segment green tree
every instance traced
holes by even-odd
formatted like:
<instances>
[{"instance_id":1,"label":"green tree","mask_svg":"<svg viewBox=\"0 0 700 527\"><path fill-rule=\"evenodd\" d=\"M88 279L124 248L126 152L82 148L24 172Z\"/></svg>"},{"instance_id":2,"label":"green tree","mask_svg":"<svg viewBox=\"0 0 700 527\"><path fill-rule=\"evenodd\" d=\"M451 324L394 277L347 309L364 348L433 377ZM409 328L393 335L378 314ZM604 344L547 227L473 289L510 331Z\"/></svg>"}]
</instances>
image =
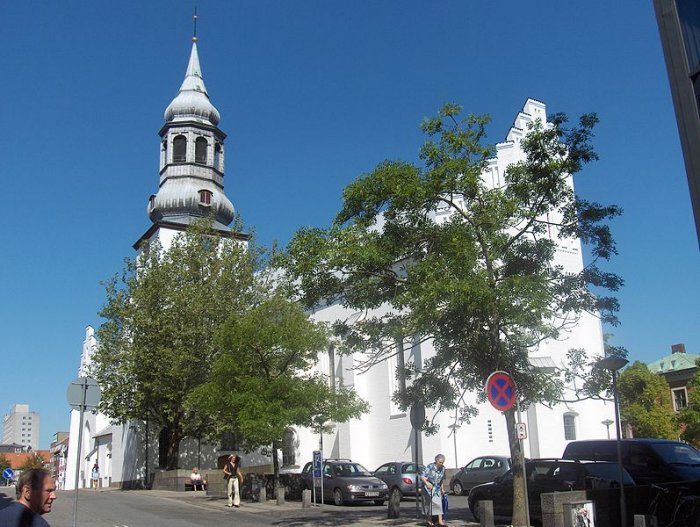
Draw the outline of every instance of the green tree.
<instances>
[{"instance_id":1,"label":"green tree","mask_svg":"<svg viewBox=\"0 0 700 527\"><path fill-rule=\"evenodd\" d=\"M257 295L255 289L261 281L254 277L261 263L261 252L252 245L247 248L235 240L223 239L206 222L193 226L177 237L166 251L156 242L146 245L135 259L127 261L121 277L114 277L106 283L107 302L99 313L105 320L97 332L99 346L94 356L92 373L103 388L100 409L113 419L124 422L134 419L146 420L167 430L167 469L177 468L180 441L187 436L200 437L206 419L186 413L184 402L193 390L207 379L212 364L220 350L214 338L218 328L231 314L248 309Z\"/></svg>"},{"instance_id":2,"label":"green tree","mask_svg":"<svg viewBox=\"0 0 700 527\"><path fill-rule=\"evenodd\" d=\"M319 420L347 421L367 410L367 404L357 398L353 390L345 387L331 387L326 379L319 375L311 375L309 371L317 360L318 353L326 350L328 344L327 331L323 325L313 322L299 305L274 292L254 307L244 312L233 313L222 327L217 341L221 352L215 361L208 381L196 389L189 401L192 408L211 417L225 430L235 432L249 448L271 445L276 488L279 484L279 470L278 453L286 430L292 425L314 427Z\"/></svg>"},{"instance_id":3,"label":"green tree","mask_svg":"<svg viewBox=\"0 0 700 527\"><path fill-rule=\"evenodd\" d=\"M33 469L43 469L47 466L47 462L42 456L35 452L31 452L25 459L21 466L19 467L21 471Z\"/></svg>"},{"instance_id":4,"label":"green tree","mask_svg":"<svg viewBox=\"0 0 700 527\"><path fill-rule=\"evenodd\" d=\"M419 154L424 166L402 161L386 161L345 188L342 207L330 229L301 229L290 242L284 264L298 294L308 308L332 302L369 313L363 321L335 327L343 339L345 352L368 351L367 368L396 352L396 344L415 335L432 340L436 353L405 391L395 395L405 408L419 400L437 410L454 410L465 393L481 390L489 373L501 369L513 374L525 404L560 399L565 380L529 366L528 353L546 339L556 339L583 311L599 314L605 322L616 324L617 301L604 293L618 289L622 279L599 268L597 263L617 253L606 221L621 210L576 198L570 176L578 173L586 163L598 159L590 143L596 115L583 115L577 127L567 128L564 115L555 115L549 123L535 122L521 143L527 159L510 166L505 175L506 186L488 187L482 177L494 150L484 144L487 116L462 116L460 107L450 103L420 126L428 137ZM589 244L592 261L580 272L569 271L554 262L558 238L576 237ZM515 432L514 409L505 414L515 468L513 525L525 525L519 444ZM586 384L590 397L604 376L609 387L610 376L598 371L598 382ZM591 362L580 349L575 355L579 368ZM461 418L467 419L475 409L460 406ZM406 375L415 375L418 365L408 365ZM436 430L432 422L425 422L427 432Z\"/></svg>"},{"instance_id":5,"label":"green tree","mask_svg":"<svg viewBox=\"0 0 700 527\"><path fill-rule=\"evenodd\" d=\"M639 361L635 362L619 374L617 386L620 398L620 411L622 423L630 426L635 437L667 438L672 439L678 437L678 431L674 421L674 413L672 405L670 388L664 377L653 373L648 369L647 365Z\"/></svg>"},{"instance_id":6,"label":"green tree","mask_svg":"<svg viewBox=\"0 0 700 527\"><path fill-rule=\"evenodd\" d=\"M677 421L680 426L682 431L680 435L681 439L691 443L695 446L700 448L700 369L687 385L688 395L688 405L679 412ZM700 359L695 364L700 368Z\"/></svg>"},{"instance_id":7,"label":"green tree","mask_svg":"<svg viewBox=\"0 0 700 527\"><path fill-rule=\"evenodd\" d=\"M9 460L4 454L0 454L0 474L3 471L7 468L11 468L11 464Z\"/></svg>"}]
</instances>

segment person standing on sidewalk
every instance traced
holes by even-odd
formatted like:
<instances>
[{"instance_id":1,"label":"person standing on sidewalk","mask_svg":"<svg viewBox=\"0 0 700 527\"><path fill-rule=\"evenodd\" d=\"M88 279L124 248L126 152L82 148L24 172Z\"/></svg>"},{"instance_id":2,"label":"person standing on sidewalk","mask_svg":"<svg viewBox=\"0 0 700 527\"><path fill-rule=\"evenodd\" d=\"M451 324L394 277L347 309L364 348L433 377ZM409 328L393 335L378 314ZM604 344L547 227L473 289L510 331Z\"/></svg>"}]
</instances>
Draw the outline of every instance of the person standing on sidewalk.
<instances>
[{"instance_id":1,"label":"person standing on sidewalk","mask_svg":"<svg viewBox=\"0 0 700 527\"><path fill-rule=\"evenodd\" d=\"M227 507L231 507L240 508L240 493L239 480L243 478L240 469L240 457L235 452L229 456L228 461L223 469L224 477L227 481L227 490L228 502Z\"/></svg>"},{"instance_id":2,"label":"person standing on sidewalk","mask_svg":"<svg viewBox=\"0 0 700 527\"><path fill-rule=\"evenodd\" d=\"M22 472L17 483L17 501L0 510L0 527L50 527L48 522L41 516L50 512L53 502L56 498L54 481L48 472L42 469L30 469Z\"/></svg>"},{"instance_id":3,"label":"person standing on sidewalk","mask_svg":"<svg viewBox=\"0 0 700 527\"><path fill-rule=\"evenodd\" d=\"M445 466L444 468L445 455L439 453L435 458L435 462L427 465L419 477L423 481L424 501L426 508L426 513L428 517L428 525L432 527L435 525L446 525L443 520L443 503L442 498L444 494ZM433 524L436 518L438 524Z\"/></svg>"},{"instance_id":4,"label":"person standing on sidewalk","mask_svg":"<svg viewBox=\"0 0 700 527\"><path fill-rule=\"evenodd\" d=\"M97 490L99 486L99 466L97 462L96 461L92 468L91 473L92 486L94 490Z\"/></svg>"}]
</instances>

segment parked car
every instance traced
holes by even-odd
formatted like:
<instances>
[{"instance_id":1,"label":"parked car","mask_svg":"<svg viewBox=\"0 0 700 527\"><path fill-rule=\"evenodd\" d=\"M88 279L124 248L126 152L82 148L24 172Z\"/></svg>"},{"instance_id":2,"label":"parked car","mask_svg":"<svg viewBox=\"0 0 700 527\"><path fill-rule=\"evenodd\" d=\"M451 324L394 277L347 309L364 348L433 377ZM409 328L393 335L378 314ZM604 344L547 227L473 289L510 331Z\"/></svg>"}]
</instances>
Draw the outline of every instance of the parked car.
<instances>
[{"instance_id":1,"label":"parked car","mask_svg":"<svg viewBox=\"0 0 700 527\"><path fill-rule=\"evenodd\" d=\"M471 488L477 485L494 481L497 477L506 473L511 467L511 461L509 457L501 456L482 456L474 459L459 470L451 479L449 483L449 487L452 492L457 495L468 494Z\"/></svg>"},{"instance_id":2,"label":"parked car","mask_svg":"<svg viewBox=\"0 0 700 527\"><path fill-rule=\"evenodd\" d=\"M323 465L322 478L316 480L316 489L320 495L321 479L323 483L323 500L331 500L337 505L371 501L378 505L382 505L388 497L388 487L385 482L375 477L366 469L358 463L353 462L349 459L326 459ZM313 489L314 485L313 470L313 465L310 461L304 467L301 475L305 489Z\"/></svg>"},{"instance_id":3,"label":"parked car","mask_svg":"<svg viewBox=\"0 0 700 527\"><path fill-rule=\"evenodd\" d=\"M621 439L622 464L639 485L656 484L677 481L700 481L700 452L690 445L676 441L660 439L635 438L637 439ZM616 440L587 440L583 441L572 441L566 446L563 457L567 459L585 459L594 460L617 461L617 453Z\"/></svg>"},{"instance_id":4,"label":"parked car","mask_svg":"<svg viewBox=\"0 0 700 527\"><path fill-rule=\"evenodd\" d=\"M541 501L541 494L574 490L601 489L619 486L619 467L617 463L608 462L580 461L553 459L536 459L525 462L526 468L530 514L531 519L541 522L542 518ZM471 489L468 500L469 507L477 521L480 516L479 501L492 500L494 516L511 518L513 510L513 473L512 469L492 482L476 486ZM627 472L623 470L623 485L634 485L634 481Z\"/></svg>"},{"instance_id":5,"label":"parked car","mask_svg":"<svg viewBox=\"0 0 700 527\"><path fill-rule=\"evenodd\" d=\"M390 495L394 488L401 492L401 497L406 496L415 496L416 492L416 467L415 463L411 462L394 461L381 465L372 474L388 485ZM426 468L422 465L418 465L418 472L422 472Z\"/></svg>"}]
</instances>

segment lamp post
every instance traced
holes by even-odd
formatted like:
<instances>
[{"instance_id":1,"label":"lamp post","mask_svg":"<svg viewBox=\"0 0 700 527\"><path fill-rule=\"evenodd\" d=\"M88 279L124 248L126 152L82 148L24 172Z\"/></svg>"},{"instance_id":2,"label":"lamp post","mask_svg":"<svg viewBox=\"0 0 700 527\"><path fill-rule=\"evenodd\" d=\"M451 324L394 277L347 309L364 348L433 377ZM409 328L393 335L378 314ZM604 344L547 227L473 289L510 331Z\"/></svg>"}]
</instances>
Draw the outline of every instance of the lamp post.
<instances>
[{"instance_id":1,"label":"lamp post","mask_svg":"<svg viewBox=\"0 0 700 527\"><path fill-rule=\"evenodd\" d=\"M614 421L610 419L605 419L600 423L606 427L607 437L607 439L610 439L610 432L609 428L614 422Z\"/></svg>"},{"instance_id":2,"label":"lamp post","mask_svg":"<svg viewBox=\"0 0 700 527\"><path fill-rule=\"evenodd\" d=\"M617 459L619 471L620 489L620 507L621 527L626 527L626 509L621 448L621 428L618 396L617 387L617 372L629 362L621 357L609 356L597 362L596 366L606 369L612 373L612 383L614 403L617 455Z\"/></svg>"}]
</instances>

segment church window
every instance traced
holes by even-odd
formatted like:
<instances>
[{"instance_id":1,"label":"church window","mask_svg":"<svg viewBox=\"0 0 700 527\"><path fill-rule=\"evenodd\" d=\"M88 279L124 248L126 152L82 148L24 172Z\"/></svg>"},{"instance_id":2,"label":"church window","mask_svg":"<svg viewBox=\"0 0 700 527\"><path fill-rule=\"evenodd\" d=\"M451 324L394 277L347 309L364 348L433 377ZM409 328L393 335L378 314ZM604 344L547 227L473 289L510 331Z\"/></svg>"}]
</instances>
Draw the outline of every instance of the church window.
<instances>
[{"instance_id":1,"label":"church window","mask_svg":"<svg viewBox=\"0 0 700 527\"><path fill-rule=\"evenodd\" d=\"M199 164L206 164L207 158L207 148L208 144L207 140L203 137L198 137L195 142L195 162Z\"/></svg>"},{"instance_id":2,"label":"church window","mask_svg":"<svg viewBox=\"0 0 700 527\"><path fill-rule=\"evenodd\" d=\"M149 211L153 211L155 207L155 201L156 197L155 195L151 195L149 199Z\"/></svg>"},{"instance_id":3,"label":"church window","mask_svg":"<svg viewBox=\"0 0 700 527\"><path fill-rule=\"evenodd\" d=\"M182 135L177 135L173 140L173 163L182 163L186 162L186 157L187 141L186 137Z\"/></svg>"},{"instance_id":4,"label":"church window","mask_svg":"<svg viewBox=\"0 0 700 527\"><path fill-rule=\"evenodd\" d=\"M212 196L212 192L208 190L200 190L199 193L199 201L201 205L211 205Z\"/></svg>"},{"instance_id":5,"label":"church window","mask_svg":"<svg viewBox=\"0 0 700 527\"><path fill-rule=\"evenodd\" d=\"M283 466L292 466L296 464L296 454L297 440L295 431L289 427L284 434L282 448L282 462Z\"/></svg>"},{"instance_id":6,"label":"church window","mask_svg":"<svg viewBox=\"0 0 700 527\"><path fill-rule=\"evenodd\" d=\"M563 415L563 417L565 440L576 440L576 414L572 413L567 413Z\"/></svg>"}]
</instances>

